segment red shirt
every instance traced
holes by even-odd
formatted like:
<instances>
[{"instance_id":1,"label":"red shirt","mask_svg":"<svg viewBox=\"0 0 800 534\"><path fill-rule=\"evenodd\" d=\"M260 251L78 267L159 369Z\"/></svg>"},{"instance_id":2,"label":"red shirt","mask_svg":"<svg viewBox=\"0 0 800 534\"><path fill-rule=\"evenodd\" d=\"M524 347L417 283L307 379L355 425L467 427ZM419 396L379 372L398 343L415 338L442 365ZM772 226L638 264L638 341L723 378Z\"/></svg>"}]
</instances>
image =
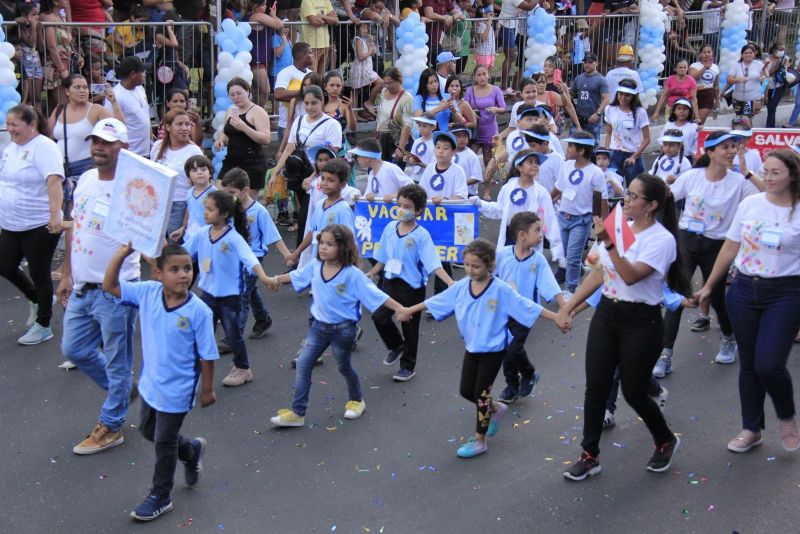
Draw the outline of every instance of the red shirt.
<instances>
[{"instance_id":1,"label":"red shirt","mask_svg":"<svg viewBox=\"0 0 800 534\"><path fill-rule=\"evenodd\" d=\"M424 15L426 7L431 7L434 13L440 15L447 15L456 8L455 7L453 0L423 0L421 14ZM438 44L443 27L443 23L436 21L431 26L431 38L429 42L429 46L433 47L431 43L435 43Z\"/></svg>"},{"instance_id":2,"label":"red shirt","mask_svg":"<svg viewBox=\"0 0 800 534\"><path fill-rule=\"evenodd\" d=\"M70 0L70 4L71 20L74 22L87 22L100 23L105 22L105 13L100 0Z\"/></svg>"},{"instance_id":3,"label":"red shirt","mask_svg":"<svg viewBox=\"0 0 800 534\"><path fill-rule=\"evenodd\" d=\"M685 98L691 101L691 92L696 89L696 81L690 76L686 75L682 81L678 81L676 75L670 75L665 82L665 87L668 92L667 101L667 105L671 107L678 98Z\"/></svg>"}]
</instances>

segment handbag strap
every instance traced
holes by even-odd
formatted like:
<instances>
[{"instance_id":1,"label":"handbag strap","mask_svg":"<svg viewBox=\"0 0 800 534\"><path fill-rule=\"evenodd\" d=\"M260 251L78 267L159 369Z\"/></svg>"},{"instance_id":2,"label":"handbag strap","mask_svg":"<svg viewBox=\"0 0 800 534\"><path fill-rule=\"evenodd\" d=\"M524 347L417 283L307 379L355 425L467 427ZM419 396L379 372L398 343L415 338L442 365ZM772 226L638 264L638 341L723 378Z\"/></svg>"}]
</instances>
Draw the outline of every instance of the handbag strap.
<instances>
[{"instance_id":1,"label":"handbag strap","mask_svg":"<svg viewBox=\"0 0 800 534\"><path fill-rule=\"evenodd\" d=\"M69 164L68 150L67 129L67 106L68 105L64 104L62 126L63 124L64 148L64 160L67 167Z\"/></svg>"},{"instance_id":2,"label":"handbag strap","mask_svg":"<svg viewBox=\"0 0 800 534\"><path fill-rule=\"evenodd\" d=\"M318 127L329 120L329 117L327 117L321 121L316 124L311 130L302 143L299 142L299 135L300 125L303 115L298 120L296 135L296 142L297 140L296 146L299 148L304 148L306 143L311 136Z\"/></svg>"},{"instance_id":3,"label":"handbag strap","mask_svg":"<svg viewBox=\"0 0 800 534\"><path fill-rule=\"evenodd\" d=\"M400 100L404 95L405 97L406 92L407 91L403 90L402 91L396 98L389 115L389 120L394 120L395 114L395 112Z\"/></svg>"}]
</instances>

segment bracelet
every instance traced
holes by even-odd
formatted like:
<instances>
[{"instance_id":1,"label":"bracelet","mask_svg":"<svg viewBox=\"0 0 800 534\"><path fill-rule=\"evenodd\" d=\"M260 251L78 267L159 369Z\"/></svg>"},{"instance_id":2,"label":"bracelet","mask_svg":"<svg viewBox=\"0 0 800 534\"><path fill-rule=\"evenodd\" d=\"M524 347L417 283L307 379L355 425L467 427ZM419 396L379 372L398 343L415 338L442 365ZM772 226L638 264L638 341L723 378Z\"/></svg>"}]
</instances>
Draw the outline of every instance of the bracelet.
<instances>
[{"instance_id":1,"label":"bracelet","mask_svg":"<svg viewBox=\"0 0 800 534\"><path fill-rule=\"evenodd\" d=\"M612 242L610 244L605 246L606 251L609 251L615 248L615 244L616 243Z\"/></svg>"}]
</instances>

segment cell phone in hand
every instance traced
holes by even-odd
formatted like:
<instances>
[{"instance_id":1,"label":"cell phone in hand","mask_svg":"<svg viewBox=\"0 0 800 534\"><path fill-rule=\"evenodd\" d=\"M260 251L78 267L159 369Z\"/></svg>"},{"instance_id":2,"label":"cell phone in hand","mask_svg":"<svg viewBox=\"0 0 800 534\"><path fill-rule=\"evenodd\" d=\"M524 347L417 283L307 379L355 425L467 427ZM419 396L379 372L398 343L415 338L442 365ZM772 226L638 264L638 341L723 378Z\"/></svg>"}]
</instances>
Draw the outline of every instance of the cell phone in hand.
<instances>
[{"instance_id":1,"label":"cell phone in hand","mask_svg":"<svg viewBox=\"0 0 800 534\"><path fill-rule=\"evenodd\" d=\"M110 85L106 83L104 84L91 84L90 87L90 93L93 95L101 94L104 93L106 88L111 86Z\"/></svg>"},{"instance_id":2,"label":"cell phone in hand","mask_svg":"<svg viewBox=\"0 0 800 534\"><path fill-rule=\"evenodd\" d=\"M197 98L193 97L188 99L188 109L193 110L197 109Z\"/></svg>"},{"instance_id":3,"label":"cell phone in hand","mask_svg":"<svg viewBox=\"0 0 800 534\"><path fill-rule=\"evenodd\" d=\"M353 88L349 86L345 86L342 90L342 94L341 95L346 98L351 99L352 96Z\"/></svg>"},{"instance_id":4,"label":"cell phone in hand","mask_svg":"<svg viewBox=\"0 0 800 534\"><path fill-rule=\"evenodd\" d=\"M601 191L593 191L592 204L592 212L593 216L602 217L602 211L603 213L602 205L603 201Z\"/></svg>"},{"instance_id":5,"label":"cell phone in hand","mask_svg":"<svg viewBox=\"0 0 800 534\"><path fill-rule=\"evenodd\" d=\"M562 73L560 69L555 69L554 72L554 83L555 85L559 85L562 81Z\"/></svg>"}]
</instances>

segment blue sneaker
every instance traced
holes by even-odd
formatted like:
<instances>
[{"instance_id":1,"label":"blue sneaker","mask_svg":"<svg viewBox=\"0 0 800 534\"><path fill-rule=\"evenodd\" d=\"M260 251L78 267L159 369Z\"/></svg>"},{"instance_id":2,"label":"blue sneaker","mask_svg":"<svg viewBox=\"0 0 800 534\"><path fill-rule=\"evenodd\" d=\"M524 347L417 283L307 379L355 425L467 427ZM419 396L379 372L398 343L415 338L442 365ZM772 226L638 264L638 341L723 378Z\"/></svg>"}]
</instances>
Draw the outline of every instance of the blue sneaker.
<instances>
[{"instance_id":1,"label":"blue sneaker","mask_svg":"<svg viewBox=\"0 0 800 534\"><path fill-rule=\"evenodd\" d=\"M517 387L509 385L502 391L498 399L501 403L509 404L513 403L518 397Z\"/></svg>"},{"instance_id":2,"label":"blue sneaker","mask_svg":"<svg viewBox=\"0 0 800 534\"><path fill-rule=\"evenodd\" d=\"M461 458L472 458L488 452L488 448L485 442L480 441L472 437L464 444L459 447L457 451L457 456Z\"/></svg>"},{"instance_id":3,"label":"blue sneaker","mask_svg":"<svg viewBox=\"0 0 800 534\"><path fill-rule=\"evenodd\" d=\"M404 348L400 347L399 348L390 350L384 359L383 362L384 365L388 366L392 365L402 354Z\"/></svg>"},{"instance_id":4,"label":"blue sneaker","mask_svg":"<svg viewBox=\"0 0 800 534\"><path fill-rule=\"evenodd\" d=\"M499 429L500 423L507 409L507 405L501 402L497 402L497 411L491 414L488 429L486 435L488 437L493 437L497 433Z\"/></svg>"},{"instance_id":5,"label":"blue sneaker","mask_svg":"<svg viewBox=\"0 0 800 534\"><path fill-rule=\"evenodd\" d=\"M184 462L185 470L185 482L188 487L192 487L195 486L199 478L199 474L202 469L202 457L208 444L205 439L201 437L196 437L191 442L195 450L195 454L192 460Z\"/></svg>"},{"instance_id":6,"label":"blue sneaker","mask_svg":"<svg viewBox=\"0 0 800 534\"><path fill-rule=\"evenodd\" d=\"M523 398L531 396L533 392L535 386L538 382L541 376L537 373L534 373L534 375L528 379L522 379L520 387L518 391L518 397Z\"/></svg>"},{"instance_id":7,"label":"blue sneaker","mask_svg":"<svg viewBox=\"0 0 800 534\"><path fill-rule=\"evenodd\" d=\"M139 521L151 521L156 519L163 514L173 510L173 504L169 497L161 498L151 494L138 506L130 513L130 517Z\"/></svg>"},{"instance_id":8,"label":"blue sneaker","mask_svg":"<svg viewBox=\"0 0 800 534\"><path fill-rule=\"evenodd\" d=\"M415 370L401 369L393 375L393 381L404 382L409 380L415 376Z\"/></svg>"}]
</instances>

